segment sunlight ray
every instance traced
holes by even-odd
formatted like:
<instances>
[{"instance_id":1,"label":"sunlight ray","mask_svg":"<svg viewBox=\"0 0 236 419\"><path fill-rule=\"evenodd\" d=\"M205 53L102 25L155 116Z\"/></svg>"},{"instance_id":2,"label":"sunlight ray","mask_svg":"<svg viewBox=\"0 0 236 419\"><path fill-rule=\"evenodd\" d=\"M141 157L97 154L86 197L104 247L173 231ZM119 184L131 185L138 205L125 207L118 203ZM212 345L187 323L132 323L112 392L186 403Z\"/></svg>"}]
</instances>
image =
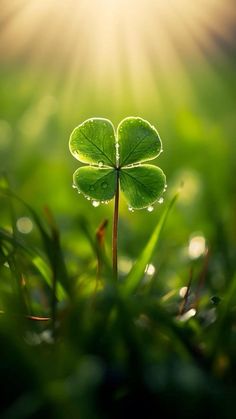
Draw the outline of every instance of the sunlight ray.
<instances>
[{"instance_id":1,"label":"sunlight ray","mask_svg":"<svg viewBox=\"0 0 236 419\"><path fill-rule=\"evenodd\" d=\"M0 33L0 55L3 62L26 62L43 74L53 72L52 86L63 84L63 95L66 103L70 104L75 95L80 95L81 89L88 92L95 104L105 87L111 102L120 102L129 95L130 103L136 103L136 109L141 109L143 103L155 90L155 102L157 107L161 104L162 90L166 89L175 102L179 102L184 91L191 97L191 87L186 64L202 66L212 72L213 77L218 78L211 58L214 54L224 59L223 44L233 45L233 27L236 22L236 14L233 1L225 0L223 5L221 0L201 0L194 2L187 0L108 0L79 1L73 0L64 1L52 0L41 2L34 0L14 0L10 2L2 0L2 27ZM181 83L176 83L173 72L181 77ZM166 87L160 85L165 81Z\"/></svg>"}]
</instances>

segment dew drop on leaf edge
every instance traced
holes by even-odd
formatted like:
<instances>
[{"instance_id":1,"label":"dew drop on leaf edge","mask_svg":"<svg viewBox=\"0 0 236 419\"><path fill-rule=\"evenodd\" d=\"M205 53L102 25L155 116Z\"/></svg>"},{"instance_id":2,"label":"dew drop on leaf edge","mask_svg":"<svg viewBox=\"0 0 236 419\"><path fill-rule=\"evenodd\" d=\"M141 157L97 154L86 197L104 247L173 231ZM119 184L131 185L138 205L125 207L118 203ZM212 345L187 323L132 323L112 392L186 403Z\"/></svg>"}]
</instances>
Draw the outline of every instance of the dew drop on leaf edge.
<instances>
[{"instance_id":1,"label":"dew drop on leaf edge","mask_svg":"<svg viewBox=\"0 0 236 419\"><path fill-rule=\"evenodd\" d=\"M92 202L93 207L98 207L100 205L100 201L94 200Z\"/></svg>"},{"instance_id":2,"label":"dew drop on leaf edge","mask_svg":"<svg viewBox=\"0 0 236 419\"><path fill-rule=\"evenodd\" d=\"M149 212L153 212L154 208L151 204L150 206L147 207L147 211Z\"/></svg>"}]
</instances>

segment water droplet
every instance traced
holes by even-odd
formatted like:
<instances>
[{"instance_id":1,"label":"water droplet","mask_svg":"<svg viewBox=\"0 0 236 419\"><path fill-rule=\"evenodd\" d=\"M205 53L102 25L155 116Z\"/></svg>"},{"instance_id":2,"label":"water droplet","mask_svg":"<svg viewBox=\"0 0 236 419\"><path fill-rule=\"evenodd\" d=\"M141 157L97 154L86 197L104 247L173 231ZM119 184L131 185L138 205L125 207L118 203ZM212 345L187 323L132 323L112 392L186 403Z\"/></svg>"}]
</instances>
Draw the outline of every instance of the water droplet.
<instances>
[{"instance_id":1,"label":"water droplet","mask_svg":"<svg viewBox=\"0 0 236 419\"><path fill-rule=\"evenodd\" d=\"M99 161L98 164L98 165L100 168L104 166L104 162L103 161Z\"/></svg>"},{"instance_id":2,"label":"water droplet","mask_svg":"<svg viewBox=\"0 0 236 419\"><path fill-rule=\"evenodd\" d=\"M22 217L17 220L16 225L18 231L23 234L28 234L32 231L33 227L33 224L30 218L28 217Z\"/></svg>"},{"instance_id":3,"label":"water droplet","mask_svg":"<svg viewBox=\"0 0 236 419\"><path fill-rule=\"evenodd\" d=\"M107 199L106 201L103 202L107 205L109 202Z\"/></svg>"},{"instance_id":4,"label":"water droplet","mask_svg":"<svg viewBox=\"0 0 236 419\"><path fill-rule=\"evenodd\" d=\"M156 270L155 266L152 264L147 264L144 272L148 275L150 275L150 276L154 275L154 274Z\"/></svg>"},{"instance_id":5,"label":"water droplet","mask_svg":"<svg viewBox=\"0 0 236 419\"><path fill-rule=\"evenodd\" d=\"M88 196L85 196L86 199L90 201L92 199Z\"/></svg>"},{"instance_id":6,"label":"water droplet","mask_svg":"<svg viewBox=\"0 0 236 419\"><path fill-rule=\"evenodd\" d=\"M196 309L193 308L189 310L182 315L180 316L179 320L182 321L186 321L190 319L191 317L195 316L197 312Z\"/></svg>"},{"instance_id":7,"label":"water droplet","mask_svg":"<svg viewBox=\"0 0 236 419\"><path fill-rule=\"evenodd\" d=\"M77 186L74 184L72 184L72 188L75 189L77 189Z\"/></svg>"},{"instance_id":8,"label":"water droplet","mask_svg":"<svg viewBox=\"0 0 236 419\"><path fill-rule=\"evenodd\" d=\"M102 182L101 187L103 188L101 189L106 189L108 187L108 183L106 182Z\"/></svg>"},{"instance_id":9,"label":"water droplet","mask_svg":"<svg viewBox=\"0 0 236 419\"><path fill-rule=\"evenodd\" d=\"M92 203L92 204L94 207L98 207L100 205L100 201L93 200Z\"/></svg>"},{"instance_id":10,"label":"water droplet","mask_svg":"<svg viewBox=\"0 0 236 419\"><path fill-rule=\"evenodd\" d=\"M94 186L92 184L89 189L91 191L93 191L94 190Z\"/></svg>"},{"instance_id":11,"label":"water droplet","mask_svg":"<svg viewBox=\"0 0 236 419\"><path fill-rule=\"evenodd\" d=\"M128 209L130 212L134 212L134 209L130 206L129 205Z\"/></svg>"},{"instance_id":12,"label":"water droplet","mask_svg":"<svg viewBox=\"0 0 236 419\"><path fill-rule=\"evenodd\" d=\"M164 198L162 196L160 199L159 197L158 203L161 204L164 202Z\"/></svg>"},{"instance_id":13,"label":"water droplet","mask_svg":"<svg viewBox=\"0 0 236 419\"><path fill-rule=\"evenodd\" d=\"M160 149L160 155L163 151L163 149Z\"/></svg>"},{"instance_id":14,"label":"water droplet","mask_svg":"<svg viewBox=\"0 0 236 419\"><path fill-rule=\"evenodd\" d=\"M188 291L188 287L186 286L182 286L184 287L181 287L179 291L179 295L181 298L185 298L186 295Z\"/></svg>"},{"instance_id":15,"label":"water droplet","mask_svg":"<svg viewBox=\"0 0 236 419\"><path fill-rule=\"evenodd\" d=\"M188 252L191 259L196 259L203 255L206 251L207 250L205 237L201 235L197 235L192 237L189 243Z\"/></svg>"},{"instance_id":16,"label":"water droplet","mask_svg":"<svg viewBox=\"0 0 236 419\"><path fill-rule=\"evenodd\" d=\"M151 204L150 206L147 207L147 211L149 212L153 212L154 208Z\"/></svg>"}]
</instances>

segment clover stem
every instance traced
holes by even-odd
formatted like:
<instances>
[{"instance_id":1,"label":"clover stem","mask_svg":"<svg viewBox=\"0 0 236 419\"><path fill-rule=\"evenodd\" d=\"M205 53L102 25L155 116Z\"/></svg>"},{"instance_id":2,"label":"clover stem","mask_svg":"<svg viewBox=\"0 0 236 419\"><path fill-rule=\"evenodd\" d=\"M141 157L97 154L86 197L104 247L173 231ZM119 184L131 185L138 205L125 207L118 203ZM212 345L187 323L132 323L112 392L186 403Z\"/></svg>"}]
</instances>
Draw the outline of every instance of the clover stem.
<instances>
[{"instance_id":1,"label":"clover stem","mask_svg":"<svg viewBox=\"0 0 236 419\"><path fill-rule=\"evenodd\" d=\"M118 241L118 227L119 207L119 170L116 170L116 185L115 202L114 206L113 223L112 245L112 249L113 269L113 275L115 280L119 279L118 278L118 262L117 264L118 259L117 255L118 255L117 247Z\"/></svg>"}]
</instances>

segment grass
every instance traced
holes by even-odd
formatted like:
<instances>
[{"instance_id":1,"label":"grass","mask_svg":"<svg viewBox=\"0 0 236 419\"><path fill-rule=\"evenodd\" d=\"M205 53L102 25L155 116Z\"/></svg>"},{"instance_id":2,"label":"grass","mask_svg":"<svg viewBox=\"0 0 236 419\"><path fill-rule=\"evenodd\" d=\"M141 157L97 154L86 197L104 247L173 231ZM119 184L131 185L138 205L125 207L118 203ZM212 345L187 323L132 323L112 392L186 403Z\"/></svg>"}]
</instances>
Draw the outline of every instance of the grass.
<instances>
[{"instance_id":1,"label":"grass","mask_svg":"<svg viewBox=\"0 0 236 419\"><path fill-rule=\"evenodd\" d=\"M0 179L0 327L1 417L7 419L48 417L58 419L70 418L95 419L129 417L144 417L153 418L171 415L182 418L208 417L231 418L234 407L236 361L235 352L235 271L235 153L235 65L233 61L214 68L219 77L213 77L211 72L197 66L189 68L192 90L185 92L180 75L174 74L183 94L177 98L164 82L159 84L158 101L155 90L148 89L148 95L137 105L135 99L123 89L120 100L113 104L109 93L100 88L93 100L85 89L66 101L62 84L53 87L42 73L39 82L32 70L21 65L1 68L0 87L1 122L0 127L1 150L0 163L10 180ZM163 142L164 153L160 157L160 164L167 176L167 199L151 213L144 211L128 212L122 196L120 200L119 245L119 285L112 281L111 256L112 204L94 208L71 188L71 173L78 167L68 154L68 139L72 128L91 115L107 116L115 123L130 114L139 115L158 126ZM205 252L194 259L189 256L190 241L199 236L205 239ZM161 231L160 227L172 198L183 180L184 186ZM34 227L27 234L19 230L19 222L24 216L28 218ZM179 293L183 287L188 287L184 298Z\"/></svg>"},{"instance_id":2,"label":"grass","mask_svg":"<svg viewBox=\"0 0 236 419\"><path fill-rule=\"evenodd\" d=\"M217 419L231 417L234 405L235 383L235 329L234 324L235 276L231 277L220 298L211 298L209 258L208 252L193 263L189 279L185 283L188 289L183 300L178 294L178 289L174 288L165 293L163 268L150 276L144 271L158 243L158 253L162 252L159 242L164 240L165 233L162 229L168 215L170 222L175 208L168 214L177 196L163 209L151 236L130 272L117 283L112 277L111 258L105 253L106 221L93 233L84 227L77 230L78 237L84 233L93 253L86 270L81 268L79 259L72 263L72 255L62 246L60 232L52 215L48 208L40 216L28 205L11 192L6 184L1 190L1 200L11 214L12 226L0 230L1 278L1 316L0 320L1 346L1 375L4 388L1 394L1 416L5 418L38 418L44 416L52 418L112 418L136 416L154 418L165 415L173 415L184 418L214 415ZM33 245L29 235L24 235L17 230L17 213L22 206L33 221L36 231Z\"/></svg>"}]
</instances>

